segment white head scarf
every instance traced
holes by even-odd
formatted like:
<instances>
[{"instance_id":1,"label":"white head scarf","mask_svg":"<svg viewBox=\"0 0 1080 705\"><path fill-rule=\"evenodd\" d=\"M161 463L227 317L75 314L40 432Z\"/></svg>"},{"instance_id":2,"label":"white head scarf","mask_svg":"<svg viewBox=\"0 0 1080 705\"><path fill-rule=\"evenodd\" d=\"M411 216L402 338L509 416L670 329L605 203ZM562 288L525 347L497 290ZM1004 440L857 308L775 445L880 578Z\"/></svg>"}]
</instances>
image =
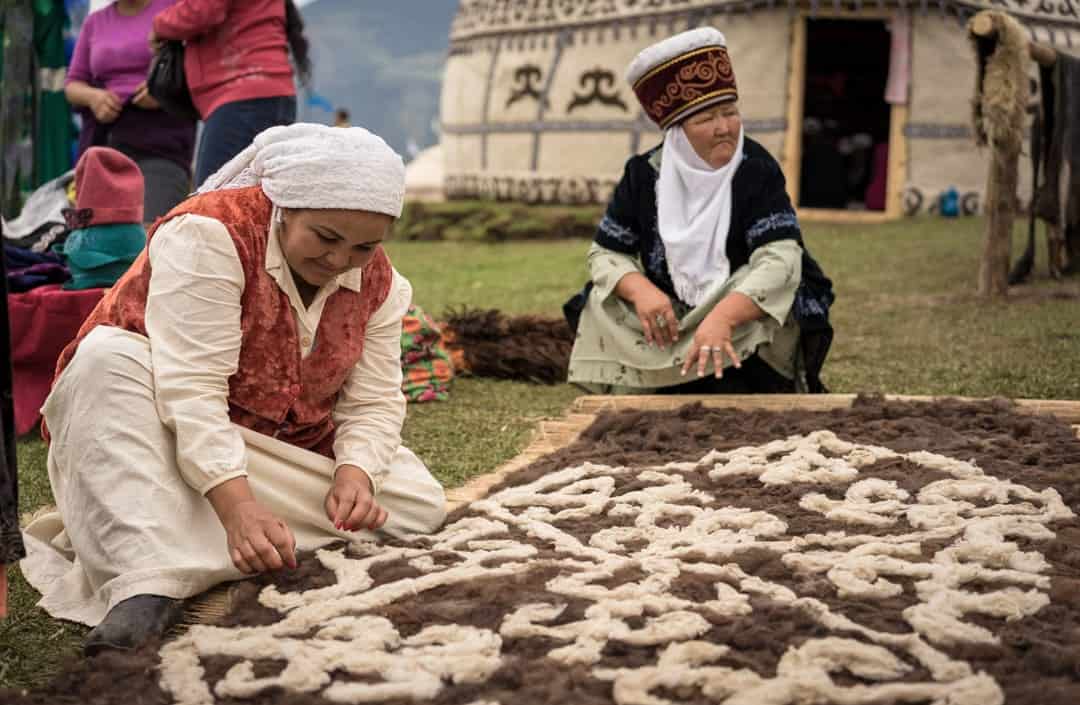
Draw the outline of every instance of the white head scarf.
<instances>
[{"instance_id":1,"label":"white head scarf","mask_svg":"<svg viewBox=\"0 0 1080 705\"><path fill-rule=\"evenodd\" d=\"M316 124L298 123L293 125L272 127L258 134L251 144L207 179L199 188L197 193L259 185L275 206L289 208L339 209L361 210L400 217L404 198L404 164L402 159L383 139L360 127L342 128Z\"/></svg>"},{"instance_id":2,"label":"white head scarf","mask_svg":"<svg viewBox=\"0 0 1080 705\"><path fill-rule=\"evenodd\" d=\"M679 123L666 130L662 151L660 173L657 186L658 229L665 248L669 270L678 298L695 307L704 300L713 288L723 285L730 275L730 264L725 250L732 216L732 185L734 176L742 160L744 140L741 126L733 158L719 170L712 167L695 152Z\"/></svg>"}]
</instances>

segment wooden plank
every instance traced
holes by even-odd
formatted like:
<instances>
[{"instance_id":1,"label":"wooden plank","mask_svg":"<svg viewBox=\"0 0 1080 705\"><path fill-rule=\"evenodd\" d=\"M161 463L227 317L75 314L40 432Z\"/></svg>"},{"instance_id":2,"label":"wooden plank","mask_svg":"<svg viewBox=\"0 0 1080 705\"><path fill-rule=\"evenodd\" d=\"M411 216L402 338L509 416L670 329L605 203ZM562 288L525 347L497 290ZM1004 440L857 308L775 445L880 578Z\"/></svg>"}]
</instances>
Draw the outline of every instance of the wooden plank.
<instances>
[{"instance_id":1,"label":"wooden plank","mask_svg":"<svg viewBox=\"0 0 1080 705\"><path fill-rule=\"evenodd\" d=\"M889 219L897 219L903 216L903 193L907 180L907 142L904 132L907 124L908 114L908 105L893 105L891 109L886 200L886 214Z\"/></svg>"},{"instance_id":2,"label":"wooden plank","mask_svg":"<svg viewBox=\"0 0 1080 705\"><path fill-rule=\"evenodd\" d=\"M849 210L809 208L797 208L798 219L802 222L807 222L841 224L870 225L880 224L893 221L895 217L885 211Z\"/></svg>"},{"instance_id":3,"label":"wooden plank","mask_svg":"<svg viewBox=\"0 0 1080 705\"><path fill-rule=\"evenodd\" d=\"M581 432L594 421L596 415L589 413L577 413L572 410L568 414L561 418L542 421L535 430L531 441L524 451L490 473L472 478L463 486L447 490L447 510L451 511L467 503L486 496L491 489L508 475L530 464L539 458L566 447L578 439Z\"/></svg>"},{"instance_id":4,"label":"wooden plank","mask_svg":"<svg viewBox=\"0 0 1080 705\"><path fill-rule=\"evenodd\" d=\"M849 408L857 396L852 394L838 394L804 395L669 395L583 396L573 401L572 410L578 413L597 413L601 411L644 410L672 410L687 404L699 402L710 408L734 408L775 411L799 410L820 411ZM1069 423L1080 424L1080 401L1020 399L1015 401L1021 413L1040 414L1051 414ZM969 402L986 401L979 398L948 396L885 395L886 400L897 401L931 402L947 399Z\"/></svg>"},{"instance_id":5,"label":"wooden plank","mask_svg":"<svg viewBox=\"0 0 1080 705\"><path fill-rule=\"evenodd\" d=\"M805 90L806 50L806 16L800 12L791 17L791 32L792 36L789 53L787 126L783 146L783 157L782 164L788 192L792 204L798 205L800 186L800 175L802 156L802 130Z\"/></svg>"}]
</instances>

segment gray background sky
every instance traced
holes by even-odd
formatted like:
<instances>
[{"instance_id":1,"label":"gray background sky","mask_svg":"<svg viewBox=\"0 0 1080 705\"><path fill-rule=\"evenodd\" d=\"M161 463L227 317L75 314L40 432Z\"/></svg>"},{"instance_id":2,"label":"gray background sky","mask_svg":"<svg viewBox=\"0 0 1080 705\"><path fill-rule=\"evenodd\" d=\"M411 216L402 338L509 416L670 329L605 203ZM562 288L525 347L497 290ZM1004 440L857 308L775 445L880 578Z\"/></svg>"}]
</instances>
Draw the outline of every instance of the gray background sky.
<instances>
[{"instance_id":1,"label":"gray background sky","mask_svg":"<svg viewBox=\"0 0 1080 705\"><path fill-rule=\"evenodd\" d=\"M432 127L438 116L441 81L447 52L449 27L457 6L456 0L299 0L312 50L314 69L313 89L336 107L344 107L350 111L352 124L365 127L380 135L407 159L409 142L420 148L434 144L438 138ZM307 106L300 100L299 116L306 121L330 123L333 114L317 107Z\"/></svg>"}]
</instances>

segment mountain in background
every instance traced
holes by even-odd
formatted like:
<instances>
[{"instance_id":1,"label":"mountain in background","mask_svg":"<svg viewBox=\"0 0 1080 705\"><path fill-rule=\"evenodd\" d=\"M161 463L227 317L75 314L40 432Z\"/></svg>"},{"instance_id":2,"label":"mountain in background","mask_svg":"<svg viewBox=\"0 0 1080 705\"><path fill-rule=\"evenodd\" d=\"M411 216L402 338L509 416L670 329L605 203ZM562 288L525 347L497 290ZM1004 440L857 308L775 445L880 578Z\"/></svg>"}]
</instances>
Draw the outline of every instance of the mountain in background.
<instances>
[{"instance_id":1,"label":"mountain in background","mask_svg":"<svg viewBox=\"0 0 1080 705\"><path fill-rule=\"evenodd\" d=\"M450 25L458 4L456 0L318 0L302 4L301 9L311 47L313 74L312 91L336 107L349 109L352 125L364 127L381 136L408 161L410 152L436 143L441 83L446 60ZM298 107L299 118L306 121L332 123L333 113L322 107L307 105L301 96Z\"/></svg>"}]
</instances>

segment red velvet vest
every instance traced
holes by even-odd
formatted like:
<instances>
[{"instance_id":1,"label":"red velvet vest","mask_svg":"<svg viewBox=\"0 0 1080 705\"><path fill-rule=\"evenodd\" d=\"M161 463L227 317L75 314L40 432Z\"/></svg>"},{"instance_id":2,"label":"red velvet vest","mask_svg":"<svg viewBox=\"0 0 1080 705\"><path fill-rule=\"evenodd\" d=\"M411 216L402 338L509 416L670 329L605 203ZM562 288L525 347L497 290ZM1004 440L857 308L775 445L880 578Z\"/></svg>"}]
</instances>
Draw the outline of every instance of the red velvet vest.
<instances>
[{"instance_id":1,"label":"red velvet vest","mask_svg":"<svg viewBox=\"0 0 1080 705\"><path fill-rule=\"evenodd\" d=\"M145 310L151 269L148 257L149 242L161 224L172 218L189 213L210 217L222 222L231 234L246 279L241 298L242 338L237 372L229 378L229 413L232 421L247 428L332 457L333 431L332 411L339 391L362 354L368 320L388 297L392 279L390 261L381 247L363 271L361 292L340 288L327 299L316 336L317 344L307 358L301 358L297 325L289 299L264 267L273 205L258 187L213 192L186 200L153 225L148 235L148 245L126 273L116 283L83 324L75 340L64 349L57 364L56 377L64 370L83 338L97 325L113 326L145 335Z\"/></svg>"}]
</instances>

